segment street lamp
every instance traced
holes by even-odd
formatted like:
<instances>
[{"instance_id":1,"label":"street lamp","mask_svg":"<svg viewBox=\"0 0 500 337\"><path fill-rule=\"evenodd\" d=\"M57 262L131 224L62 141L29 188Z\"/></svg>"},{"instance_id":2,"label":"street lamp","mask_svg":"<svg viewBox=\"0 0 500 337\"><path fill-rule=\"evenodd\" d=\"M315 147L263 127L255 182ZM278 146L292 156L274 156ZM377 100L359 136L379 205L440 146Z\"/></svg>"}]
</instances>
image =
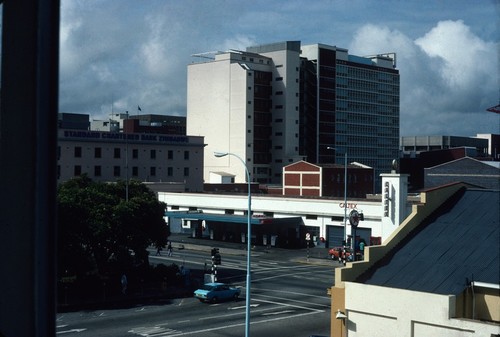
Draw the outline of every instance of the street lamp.
<instances>
[{"instance_id":1,"label":"street lamp","mask_svg":"<svg viewBox=\"0 0 500 337\"><path fill-rule=\"evenodd\" d=\"M345 251L346 240L347 234L346 230L347 222L347 149L344 154L344 227L343 240L344 260L344 265L345 263L346 256ZM337 150L337 148L333 147L327 147L328 150Z\"/></svg>"},{"instance_id":2,"label":"street lamp","mask_svg":"<svg viewBox=\"0 0 500 337\"><path fill-rule=\"evenodd\" d=\"M214 156L218 158L228 156L233 156L240 160L243 165L244 165L247 177L248 187L248 199L247 222L247 263L246 270L247 268L246 281L246 301L245 324L245 337L249 337L250 313L250 286L251 278L250 274L251 270L251 187L250 176L247 165L243 159L237 155L233 153L227 152L214 152Z\"/></svg>"}]
</instances>

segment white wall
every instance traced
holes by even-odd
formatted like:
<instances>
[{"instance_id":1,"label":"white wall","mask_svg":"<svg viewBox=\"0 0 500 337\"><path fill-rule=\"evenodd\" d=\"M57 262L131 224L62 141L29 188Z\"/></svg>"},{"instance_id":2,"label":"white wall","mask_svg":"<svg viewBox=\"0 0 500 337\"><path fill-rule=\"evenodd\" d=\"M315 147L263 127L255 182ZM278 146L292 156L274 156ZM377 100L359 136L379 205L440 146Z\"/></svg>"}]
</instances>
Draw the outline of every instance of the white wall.
<instances>
[{"instance_id":1,"label":"white wall","mask_svg":"<svg viewBox=\"0 0 500 337\"><path fill-rule=\"evenodd\" d=\"M343 226L343 220L334 221L330 220L332 216L343 219L344 214L343 199L321 199L299 198L273 197L268 196L252 195L252 210L254 214L262 214L265 212L272 212L276 218L290 217L299 216L303 217L304 224L308 226L316 226L320 228L320 236L326 237L326 226L330 225ZM229 209L235 210L235 215L241 215L248 209L248 200L246 195L217 195L190 193L176 193L160 192L158 195L159 200L166 203L169 212L172 206L177 206L179 211L188 211L190 206L203 210L204 213L224 214L224 210ZM372 236L382 236L381 223L381 209L380 202L363 200L361 201L352 201L348 200L348 214L350 209L355 207L358 211L362 211L365 217L365 221L360 222L359 228L370 228L372 231ZM351 226L347 225L347 235L351 235ZM316 219L311 219L310 215L316 215ZM306 219L308 214L310 219Z\"/></svg>"},{"instance_id":2,"label":"white wall","mask_svg":"<svg viewBox=\"0 0 500 337\"><path fill-rule=\"evenodd\" d=\"M368 285L351 282L345 282L345 301L347 320L347 336L352 337L356 336L385 337L421 337L438 336L443 337L488 336L500 333L500 329L498 325L469 320L452 318L455 312L455 296L442 295ZM332 307L333 312L339 308Z\"/></svg>"},{"instance_id":3,"label":"white wall","mask_svg":"<svg viewBox=\"0 0 500 337\"><path fill-rule=\"evenodd\" d=\"M381 215L384 215L384 202L385 184L388 183L388 194L389 198L388 202L388 216L382 216L382 229L383 237L386 238L395 230L408 215L410 209L408 206L406 201L408 196L408 175L404 174L390 173L386 174L381 174L382 180L382 199L381 203L382 211Z\"/></svg>"}]
</instances>

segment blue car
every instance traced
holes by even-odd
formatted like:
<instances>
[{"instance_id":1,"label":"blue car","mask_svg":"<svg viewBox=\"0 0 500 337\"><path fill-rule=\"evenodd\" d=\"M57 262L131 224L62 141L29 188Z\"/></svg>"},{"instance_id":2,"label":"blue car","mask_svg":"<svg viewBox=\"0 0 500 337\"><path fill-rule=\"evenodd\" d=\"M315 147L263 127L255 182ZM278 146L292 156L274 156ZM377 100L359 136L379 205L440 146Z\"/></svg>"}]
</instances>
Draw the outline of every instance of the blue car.
<instances>
[{"instance_id":1,"label":"blue car","mask_svg":"<svg viewBox=\"0 0 500 337\"><path fill-rule=\"evenodd\" d=\"M241 292L242 291L238 288L231 287L223 283L206 283L203 287L199 289L194 292L194 297L198 299L202 302L208 302L215 303L219 301L231 299L237 300Z\"/></svg>"}]
</instances>

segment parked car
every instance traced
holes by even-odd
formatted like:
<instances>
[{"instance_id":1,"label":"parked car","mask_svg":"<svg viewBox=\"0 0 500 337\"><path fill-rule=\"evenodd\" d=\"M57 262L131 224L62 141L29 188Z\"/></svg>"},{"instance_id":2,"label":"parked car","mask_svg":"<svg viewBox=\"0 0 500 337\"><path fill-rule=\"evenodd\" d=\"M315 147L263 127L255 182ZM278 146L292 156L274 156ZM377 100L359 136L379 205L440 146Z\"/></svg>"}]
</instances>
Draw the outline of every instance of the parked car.
<instances>
[{"instance_id":1,"label":"parked car","mask_svg":"<svg viewBox=\"0 0 500 337\"><path fill-rule=\"evenodd\" d=\"M202 302L209 302L213 303L224 300L233 299L237 299L241 293L241 289L233 287L223 283L207 283L202 286L202 288L198 289L194 292L194 296Z\"/></svg>"},{"instance_id":2,"label":"parked car","mask_svg":"<svg viewBox=\"0 0 500 337\"><path fill-rule=\"evenodd\" d=\"M328 253L331 259L341 261L344 253L343 252L343 247L334 247L330 249ZM350 261L350 256L351 254L350 249L346 248L346 257L347 261Z\"/></svg>"}]
</instances>

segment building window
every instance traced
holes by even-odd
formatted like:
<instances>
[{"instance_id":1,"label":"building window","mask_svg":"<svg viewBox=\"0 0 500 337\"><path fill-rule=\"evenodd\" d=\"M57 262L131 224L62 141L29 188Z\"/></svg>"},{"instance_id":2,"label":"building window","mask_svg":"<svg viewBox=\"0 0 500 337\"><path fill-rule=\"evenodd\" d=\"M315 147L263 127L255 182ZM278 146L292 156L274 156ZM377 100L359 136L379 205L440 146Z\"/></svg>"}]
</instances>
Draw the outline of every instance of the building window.
<instances>
[{"instance_id":1,"label":"building window","mask_svg":"<svg viewBox=\"0 0 500 337\"><path fill-rule=\"evenodd\" d=\"M119 177L120 175L120 166L114 166L113 169L113 173L114 177Z\"/></svg>"},{"instance_id":2,"label":"building window","mask_svg":"<svg viewBox=\"0 0 500 337\"><path fill-rule=\"evenodd\" d=\"M156 176L156 167L150 167L150 176Z\"/></svg>"},{"instance_id":3,"label":"building window","mask_svg":"<svg viewBox=\"0 0 500 337\"><path fill-rule=\"evenodd\" d=\"M74 168L74 176L80 176L81 174L81 166L79 165L75 165Z\"/></svg>"},{"instance_id":4,"label":"building window","mask_svg":"<svg viewBox=\"0 0 500 337\"><path fill-rule=\"evenodd\" d=\"M283 81L283 77L277 77L276 76L275 81Z\"/></svg>"},{"instance_id":5,"label":"building window","mask_svg":"<svg viewBox=\"0 0 500 337\"><path fill-rule=\"evenodd\" d=\"M133 166L132 169L132 175L133 177L137 177L138 175L138 168L137 166Z\"/></svg>"},{"instance_id":6,"label":"building window","mask_svg":"<svg viewBox=\"0 0 500 337\"><path fill-rule=\"evenodd\" d=\"M167 154L168 159L173 159L173 150L168 150L168 156Z\"/></svg>"},{"instance_id":7,"label":"building window","mask_svg":"<svg viewBox=\"0 0 500 337\"><path fill-rule=\"evenodd\" d=\"M82 154L82 148L80 146L76 146L74 149L74 157L77 158L81 158Z\"/></svg>"},{"instance_id":8,"label":"building window","mask_svg":"<svg viewBox=\"0 0 500 337\"><path fill-rule=\"evenodd\" d=\"M156 159L156 150L152 149L151 151L150 149L150 158L152 159Z\"/></svg>"},{"instance_id":9,"label":"building window","mask_svg":"<svg viewBox=\"0 0 500 337\"><path fill-rule=\"evenodd\" d=\"M173 175L173 167L168 167L167 170L167 176L172 177Z\"/></svg>"},{"instance_id":10,"label":"building window","mask_svg":"<svg viewBox=\"0 0 500 337\"><path fill-rule=\"evenodd\" d=\"M134 159L138 159L138 149L133 149L132 152L132 158Z\"/></svg>"},{"instance_id":11,"label":"building window","mask_svg":"<svg viewBox=\"0 0 500 337\"><path fill-rule=\"evenodd\" d=\"M100 177L101 175L101 166L94 166L94 176L96 177Z\"/></svg>"},{"instance_id":12,"label":"building window","mask_svg":"<svg viewBox=\"0 0 500 337\"><path fill-rule=\"evenodd\" d=\"M187 177L189 176L189 167L185 167L184 170L184 176Z\"/></svg>"},{"instance_id":13,"label":"building window","mask_svg":"<svg viewBox=\"0 0 500 337\"><path fill-rule=\"evenodd\" d=\"M114 148L114 158L120 158L121 153L120 148Z\"/></svg>"},{"instance_id":14,"label":"building window","mask_svg":"<svg viewBox=\"0 0 500 337\"><path fill-rule=\"evenodd\" d=\"M184 158L185 160L189 160L190 154L189 156L189 151L184 151Z\"/></svg>"},{"instance_id":15,"label":"building window","mask_svg":"<svg viewBox=\"0 0 500 337\"><path fill-rule=\"evenodd\" d=\"M279 95L283 95L283 91L278 91L274 94Z\"/></svg>"},{"instance_id":16,"label":"building window","mask_svg":"<svg viewBox=\"0 0 500 337\"><path fill-rule=\"evenodd\" d=\"M276 104L275 109L283 109L283 105L277 105Z\"/></svg>"},{"instance_id":17,"label":"building window","mask_svg":"<svg viewBox=\"0 0 500 337\"><path fill-rule=\"evenodd\" d=\"M96 147L95 149L94 147L94 157L97 158L101 158L102 156L102 149L100 147Z\"/></svg>"}]
</instances>

